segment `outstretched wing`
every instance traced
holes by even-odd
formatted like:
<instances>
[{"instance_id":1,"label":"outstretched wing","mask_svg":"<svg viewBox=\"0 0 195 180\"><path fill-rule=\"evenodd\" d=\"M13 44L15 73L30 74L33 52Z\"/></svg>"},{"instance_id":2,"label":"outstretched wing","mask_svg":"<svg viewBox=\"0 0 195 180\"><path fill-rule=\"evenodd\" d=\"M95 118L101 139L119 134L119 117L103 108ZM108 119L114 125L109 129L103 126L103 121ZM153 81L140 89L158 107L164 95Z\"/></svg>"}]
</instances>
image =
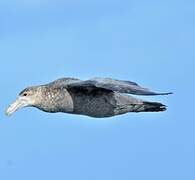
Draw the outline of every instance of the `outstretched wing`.
<instances>
[{"instance_id":1,"label":"outstretched wing","mask_svg":"<svg viewBox=\"0 0 195 180\"><path fill-rule=\"evenodd\" d=\"M117 92L124 93L139 95L167 95L172 93L159 93L153 92L146 88L144 88L140 86L136 83L135 82L119 80L108 78L94 78L86 81L82 81L70 84L69 83L68 87L71 88L88 89L101 88Z\"/></svg>"},{"instance_id":2,"label":"outstretched wing","mask_svg":"<svg viewBox=\"0 0 195 180\"><path fill-rule=\"evenodd\" d=\"M56 88L59 87L65 87L70 84L74 83L83 82L79 79L73 78L66 77L68 78L64 78L58 79L48 84L49 86L56 87Z\"/></svg>"}]
</instances>

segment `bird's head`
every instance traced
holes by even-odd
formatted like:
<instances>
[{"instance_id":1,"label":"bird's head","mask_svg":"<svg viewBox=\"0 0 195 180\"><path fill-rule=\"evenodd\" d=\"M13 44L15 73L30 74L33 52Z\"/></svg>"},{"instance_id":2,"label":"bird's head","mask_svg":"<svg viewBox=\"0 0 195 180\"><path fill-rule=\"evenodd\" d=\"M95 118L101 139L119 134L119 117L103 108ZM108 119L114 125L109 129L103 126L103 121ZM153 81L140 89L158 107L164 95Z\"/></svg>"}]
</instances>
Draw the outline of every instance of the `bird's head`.
<instances>
[{"instance_id":1,"label":"bird's head","mask_svg":"<svg viewBox=\"0 0 195 180\"><path fill-rule=\"evenodd\" d=\"M15 102L14 102L7 108L6 113L7 116L11 116L14 112L22 108L32 106L36 106L37 102L38 104L40 93L40 88L38 87L29 87L20 92L18 97Z\"/></svg>"}]
</instances>

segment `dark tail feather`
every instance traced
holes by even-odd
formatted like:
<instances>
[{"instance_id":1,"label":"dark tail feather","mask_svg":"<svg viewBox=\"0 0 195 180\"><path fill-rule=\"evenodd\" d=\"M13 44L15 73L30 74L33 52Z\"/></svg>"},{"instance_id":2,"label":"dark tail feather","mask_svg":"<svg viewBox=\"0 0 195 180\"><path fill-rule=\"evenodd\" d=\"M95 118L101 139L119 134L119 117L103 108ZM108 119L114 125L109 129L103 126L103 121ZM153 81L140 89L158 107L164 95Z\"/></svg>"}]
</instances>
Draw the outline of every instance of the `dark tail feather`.
<instances>
[{"instance_id":1,"label":"dark tail feather","mask_svg":"<svg viewBox=\"0 0 195 180\"><path fill-rule=\"evenodd\" d=\"M166 106L163 104L155 102L143 102L144 108L144 112L154 112L165 111L166 110Z\"/></svg>"}]
</instances>

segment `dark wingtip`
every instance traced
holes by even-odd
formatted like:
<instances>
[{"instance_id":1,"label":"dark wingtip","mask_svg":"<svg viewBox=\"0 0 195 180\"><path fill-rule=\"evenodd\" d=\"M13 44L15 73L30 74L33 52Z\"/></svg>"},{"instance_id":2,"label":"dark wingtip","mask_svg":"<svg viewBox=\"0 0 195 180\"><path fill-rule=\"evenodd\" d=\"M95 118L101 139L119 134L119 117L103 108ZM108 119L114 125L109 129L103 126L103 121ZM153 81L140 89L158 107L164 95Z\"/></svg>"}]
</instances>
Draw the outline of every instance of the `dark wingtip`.
<instances>
[{"instance_id":1,"label":"dark wingtip","mask_svg":"<svg viewBox=\"0 0 195 180\"><path fill-rule=\"evenodd\" d=\"M174 93L172 92L168 92L162 93L147 91L149 92L137 92L134 94L138 95L151 96L165 95L169 95ZM133 94L133 93L132 92L132 94Z\"/></svg>"},{"instance_id":2,"label":"dark wingtip","mask_svg":"<svg viewBox=\"0 0 195 180\"><path fill-rule=\"evenodd\" d=\"M155 92L152 94L152 93L148 95L167 95L173 94L173 92L160 93L155 93Z\"/></svg>"},{"instance_id":3,"label":"dark wingtip","mask_svg":"<svg viewBox=\"0 0 195 180\"><path fill-rule=\"evenodd\" d=\"M166 93L161 93L158 95L168 95L173 94L173 92L170 92Z\"/></svg>"}]
</instances>

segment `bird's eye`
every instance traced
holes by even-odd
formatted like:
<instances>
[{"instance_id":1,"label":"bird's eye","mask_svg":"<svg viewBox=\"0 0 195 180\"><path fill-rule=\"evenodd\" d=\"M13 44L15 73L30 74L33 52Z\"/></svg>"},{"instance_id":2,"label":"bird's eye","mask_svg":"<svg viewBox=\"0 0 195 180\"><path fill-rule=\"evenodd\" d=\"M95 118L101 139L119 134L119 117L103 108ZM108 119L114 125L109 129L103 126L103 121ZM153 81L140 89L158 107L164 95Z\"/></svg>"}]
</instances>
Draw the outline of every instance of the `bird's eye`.
<instances>
[{"instance_id":1,"label":"bird's eye","mask_svg":"<svg viewBox=\"0 0 195 180\"><path fill-rule=\"evenodd\" d=\"M27 96L27 93L24 93L23 96Z\"/></svg>"}]
</instances>

